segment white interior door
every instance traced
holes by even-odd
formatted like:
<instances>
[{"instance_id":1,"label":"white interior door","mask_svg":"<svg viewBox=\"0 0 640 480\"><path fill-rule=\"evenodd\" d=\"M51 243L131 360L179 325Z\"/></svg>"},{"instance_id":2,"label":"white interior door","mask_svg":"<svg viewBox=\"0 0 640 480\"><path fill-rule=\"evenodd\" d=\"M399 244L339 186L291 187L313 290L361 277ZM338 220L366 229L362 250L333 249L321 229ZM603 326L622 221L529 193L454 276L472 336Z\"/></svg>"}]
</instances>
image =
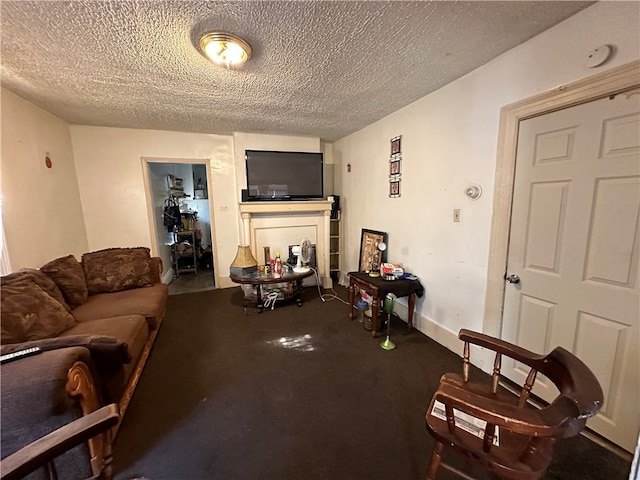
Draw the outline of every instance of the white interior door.
<instances>
[{"instance_id":1,"label":"white interior door","mask_svg":"<svg viewBox=\"0 0 640 480\"><path fill-rule=\"evenodd\" d=\"M634 94L624 93L522 121L519 127L507 271L513 283L505 282L505 299L501 337L538 353L546 353L559 345L571 351L584 361L596 375L604 391L605 402L600 414L589 421L589 427L631 452L636 444L640 422L639 236L640 230L640 91ZM504 374L520 383L528 372L517 363L504 364ZM558 391L542 378L533 392L550 401Z\"/></svg>"}]
</instances>

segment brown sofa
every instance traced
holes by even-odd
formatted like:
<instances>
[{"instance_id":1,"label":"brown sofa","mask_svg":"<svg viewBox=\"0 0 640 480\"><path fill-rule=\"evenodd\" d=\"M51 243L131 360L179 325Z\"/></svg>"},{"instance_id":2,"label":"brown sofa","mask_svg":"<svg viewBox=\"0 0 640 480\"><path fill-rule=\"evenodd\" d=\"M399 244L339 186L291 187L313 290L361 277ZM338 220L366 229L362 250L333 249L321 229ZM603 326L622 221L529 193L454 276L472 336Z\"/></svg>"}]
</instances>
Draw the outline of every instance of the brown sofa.
<instances>
[{"instance_id":1,"label":"brown sofa","mask_svg":"<svg viewBox=\"0 0 640 480\"><path fill-rule=\"evenodd\" d=\"M82 388L95 389L95 398L86 400L90 405L81 406L85 414L96 409L98 404L117 403L123 417L150 352L165 312L169 286L161 283L162 265L160 258L150 256L148 248L113 248L83 254L80 262L72 255L53 260L39 269L24 269L1 278L1 354L5 354L36 346L46 351L80 347L88 350L86 368L80 373L70 373L66 388L70 396L78 386L72 385L79 375L87 377ZM81 397L88 397L85 391Z\"/></svg>"}]
</instances>

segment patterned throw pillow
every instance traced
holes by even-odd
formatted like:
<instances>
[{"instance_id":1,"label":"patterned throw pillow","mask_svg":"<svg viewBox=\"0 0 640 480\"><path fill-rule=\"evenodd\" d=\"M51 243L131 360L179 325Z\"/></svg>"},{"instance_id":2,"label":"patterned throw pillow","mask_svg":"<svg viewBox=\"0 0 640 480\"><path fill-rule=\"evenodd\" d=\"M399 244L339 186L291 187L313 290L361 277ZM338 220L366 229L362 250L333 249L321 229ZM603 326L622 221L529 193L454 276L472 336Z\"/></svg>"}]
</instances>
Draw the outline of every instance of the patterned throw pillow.
<instances>
[{"instance_id":1,"label":"patterned throw pillow","mask_svg":"<svg viewBox=\"0 0 640 480\"><path fill-rule=\"evenodd\" d=\"M82 266L73 255L68 255L54 260L41 267L40 270L49 276L56 284L61 291L66 301L71 307L75 307L84 303L87 299L88 295L87 284Z\"/></svg>"},{"instance_id":2,"label":"patterned throw pillow","mask_svg":"<svg viewBox=\"0 0 640 480\"><path fill-rule=\"evenodd\" d=\"M8 284L3 286L0 302L1 319L0 340L2 344L16 343L55 337L76 324L74 317L57 301L48 294L33 281L24 281L19 284Z\"/></svg>"},{"instance_id":3,"label":"patterned throw pillow","mask_svg":"<svg viewBox=\"0 0 640 480\"><path fill-rule=\"evenodd\" d=\"M36 269L25 268L5 276L1 277L1 283L2 287L10 284L13 285L19 285L25 282L33 281L48 294L64 306L69 312L71 310L62 293L56 284L47 274Z\"/></svg>"},{"instance_id":4,"label":"patterned throw pillow","mask_svg":"<svg viewBox=\"0 0 640 480\"><path fill-rule=\"evenodd\" d=\"M135 248L113 248L87 253L82 256L82 264L87 283L88 290L90 295L101 293L114 292L151 285L153 282L150 265L151 258L149 249L145 247Z\"/></svg>"}]
</instances>

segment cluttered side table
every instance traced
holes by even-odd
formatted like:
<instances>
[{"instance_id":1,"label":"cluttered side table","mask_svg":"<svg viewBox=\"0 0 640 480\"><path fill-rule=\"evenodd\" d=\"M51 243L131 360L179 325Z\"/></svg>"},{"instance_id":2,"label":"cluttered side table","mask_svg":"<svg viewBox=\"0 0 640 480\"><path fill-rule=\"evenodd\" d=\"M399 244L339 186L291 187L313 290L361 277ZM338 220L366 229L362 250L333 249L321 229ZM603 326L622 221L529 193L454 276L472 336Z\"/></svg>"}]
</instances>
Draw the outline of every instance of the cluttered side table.
<instances>
[{"instance_id":1,"label":"cluttered side table","mask_svg":"<svg viewBox=\"0 0 640 480\"><path fill-rule=\"evenodd\" d=\"M424 288L418 279L406 279L386 280L381 276L373 277L364 272L348 272L350 282L348 291L349 301L349 319L355 318L356 302L356 289L363 290L372 297L372 319L373 323L372 334L375 338L380 332L380 320L379 316L380 308L380 303L389 292L399 298L402 297L408 297L408 329L410 330L413 325L413 313L416 295L420 298L424 293Z\"/></svg>"},{"instance_id":2,"label":"cluttered side table","mask_svg":"<svg viewBox=\"0 0 640 480\"><path fill-rule=\"evenodd\" d=\"M292 271L278 275L257 272L244 276L231 274L230 278L234 283L250 285L256 288L255 294L245 295L245 303L243 307L246 314L248 304L252 303L257 304L258 313L261 313L265 306L265 300L262 286L282 283L287 284L287 288L281 291L279 297L273 300L274 302L280 300L284 301L293 300L300 306L302 302L300 295L302 291L302 280L312 275L314 270L309 269L308 271L297 273Z\"/></svg>"}]
</instances>

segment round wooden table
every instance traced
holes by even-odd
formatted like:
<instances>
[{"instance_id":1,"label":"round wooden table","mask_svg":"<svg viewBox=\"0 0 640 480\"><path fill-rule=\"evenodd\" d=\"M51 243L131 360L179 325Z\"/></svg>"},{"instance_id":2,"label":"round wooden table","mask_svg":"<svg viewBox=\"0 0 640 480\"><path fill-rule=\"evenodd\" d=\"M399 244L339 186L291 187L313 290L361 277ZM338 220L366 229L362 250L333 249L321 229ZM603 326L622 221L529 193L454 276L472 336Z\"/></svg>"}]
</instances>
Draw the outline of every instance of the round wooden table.
<instances>
[{"instance_id":1,"label":"round wooden table","mask_svg":"<svg viewBox=\"0 0 640 480\"><path fill-rule=\"evenodd\" d=\"M251 285L256 287L256 294L245 295L245 303L243 307L246 315L247 309L247 304L252 303L257 304L258 313L261 313L265 305L262 291L263 285L267 285L283 283L287 283L287 288L281 291L283 298L278 298L278 301L287 301L294 300L300 307L302 302L300 295L302 291L302 280L312 275L314 271L310 269L304 272L296 272L292 271L278 275L272 274L264 274L259 272L246 276L240 276L231 274L230 278L234 283Z\"/></svg>"}]
</instances>

